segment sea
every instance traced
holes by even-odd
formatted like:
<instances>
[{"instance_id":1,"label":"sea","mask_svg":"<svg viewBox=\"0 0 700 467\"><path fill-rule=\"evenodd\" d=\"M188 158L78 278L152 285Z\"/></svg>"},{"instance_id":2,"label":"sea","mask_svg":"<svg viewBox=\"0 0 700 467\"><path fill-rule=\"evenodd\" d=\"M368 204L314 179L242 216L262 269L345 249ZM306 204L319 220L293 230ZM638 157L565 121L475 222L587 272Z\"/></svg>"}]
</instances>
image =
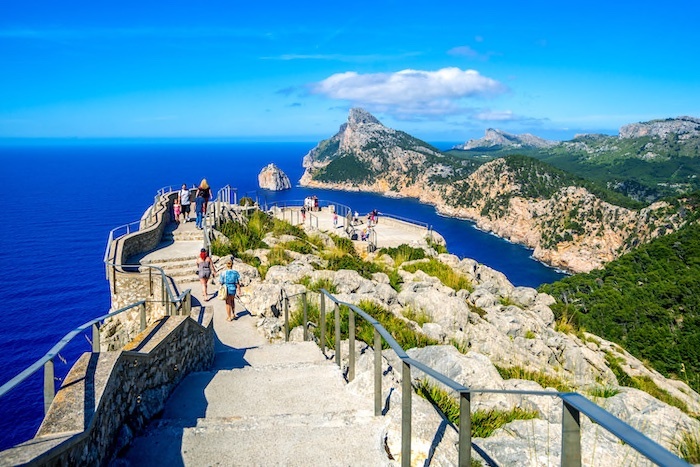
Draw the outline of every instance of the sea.
<instances>
[{"instance_id":1,"label":"sea","mask_svg":"<svg viewBox=\"0 0 700 467\"><path fill-rule=\"evenodd\" d=\"M110 299L103 260L107 239L111 229L137 220L153 202L155 193L163 187L191 186L206 177L214 192L226 185L236 188L238 197L249 196L267 203L300 200L310 195L344 204L361 213L374 210L427 223L443 236L451 253L476 260L504 273L514 285L536 287L562 278L565 274L533 259L531 250L476 229L472 222L438 215L433 207L411 199L386 198L375 194L302 188L298 186L280 193L258 189L257 173L272 161L287 174L294 185L303 173L302 158L317 143L258 143L222 140L72 140L0 140L0 184L7 194L0 229L0 384L4 384L40 358L74 328L109 311ZM19 386L0 398L0 451L34 436L43 416L43 372L39 371ZM80 354L90 350L89 336L77 336L55 361L57 387ZM452 144L436 142L435 147L446 149Z\"/></svg>"}]
</instances>

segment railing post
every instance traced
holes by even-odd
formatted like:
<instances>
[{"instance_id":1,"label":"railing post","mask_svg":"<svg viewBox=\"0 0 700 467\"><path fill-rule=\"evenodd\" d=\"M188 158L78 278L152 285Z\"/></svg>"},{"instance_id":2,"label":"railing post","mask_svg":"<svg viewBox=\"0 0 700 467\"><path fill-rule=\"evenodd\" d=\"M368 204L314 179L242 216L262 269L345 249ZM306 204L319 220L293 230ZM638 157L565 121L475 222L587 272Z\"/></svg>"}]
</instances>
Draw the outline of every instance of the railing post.
<instances>
[{"instance_id":1,"label":"railing post","mask_svg":"<svg viewBox=\"0 0 700 467\"><path fill-rule=\"evenodd\" d=\"M184 296L184 301L183 306L185 310L186 316L189 316L191 313L191 292L192 291L188 290L185 297Z\"/></svg>"},{"instance_id":2,"label":"railing post","mask_svg":"<svg viewBox=\"0 0 700 467\"><path fill-rule=\"evenodd\" d=\"M146 307L145 302L144 304L140 306L140 330L141 332L145 330L146 328Z\"/></svg>"},{"instance_id":3,"label":"railing post","mask_svg":"<svg viewBox=\"0 0 700 467\"><path fill-rule=\"evenodd\" d=\"M374 408L375 416L378 416L382 414L382 349L381 336L378 330L375 327L374 332Z\"/></svg>"},{"instance_id":4,"label":"railing post","mask_svg":"<svg viewBox=\"0 0 700 467\"><path fill-rule=\"evenodd\" d=\"M459 434L458 457L458 465L461 467L469 467L471 464L471 425L470 402L470 392L464 392L460 394L460 411Z\"/></svg>"},{"instance_id":5,"label":"railing post","mask_svg":"<svg viewBox=\"0 0 700 467\"><path fill-rule=\"evenodd\" d=\"M284 326L285 332L285 342L289 342L289 313L288 306L289 302L288 297L285 297L284 302L284 312L285 322Z\"/></svg>"},{"instance_id":6,"label":"railing post","mask_svg":"<svg viewBox=\"0 0 700 467\"><path fill-rule=\"evenodd\" d=\"M340 315L340 309L339 304L335 303L334 313L335 329L335 359L336 363L340 368L341 364L341 357L340 340L341 336Z\"/></svg>"},{"instance_id":7,"label":"railing post","mask_svg":"<svg viewBox=\"0 0 700 467\"><path fill-rule=\"evenodd\" d=\"M92 352L96 352L94 353L100 352L100 334L99 329L96 323L92 325Z\"/></svg>"},{"instance_id":8,"label":"railing post","mask_svg":"<svg viewBox=\"0 0 700 467\"><path fill-rule=\"evenodd\" d=\"M152 268L150 267L148 268L149 292L149 296L153 296L152 274Z\"/></svg>"},{"instance_id":9,"label":"railing post","mask_svg":"<svg viewBox=\"0 0 700 467\"><path fill-rule=\"evenodd\" d=\"M112 268L112 276L113 292L116 296L117 292L117 281L116 266L115 264Z\"/></svg>"},{"instance_id":10,"label":"railing post","mask_svg":"<svg viewBox=\"0 0 700 467\"><path fill-rule=\"evenodd\" d=\"M411 369L409 363L403 362L402 377L402 423L401 461L402 467L410 467L411 463L411 421L412 399Z\"/></svg>"},{"instance_id":11,"label":"railing post","mask_svg":"<svg viewBox=\"0 0 700 467\"><path fill-rule=\"evenodd\" d=\"M348 359L349 357L348 368L348 381L353 381L355 377L355 314L352 308L348 307L349 309L349 352Z\"/></svg>"},{"instance_id":12,"label":"railing post","mask_svg":"<svg viewBox=\"0 0 700 467\"><path fill-rule=\"evenodd\" d=\"M54 364L53 359L47 361L44 365L44 413L47 414L51 404L55 396L54 373Z\"/></svg>"},{"instance_id":13,"label":"railing post","mask_svg":"<svg viewBox=\"0 0 700 467\"><path fill-rule=\"evenodd\" d=\"M326 332L325 313L325 295L322 291L321 293L320 316L320 333L321 349L324 356L326 353L325 330Z\"/></svg>"},{"instance_id":14,"label":"railing post","mask_svg":"<svg viewBox=\"0 0 700 467\"><path fill-rule=\"evenodd\" d=\"M581 467L580 424L580 413L576 408L563 401L562 422L562 434L561 465L564 467Z\"/></svg>"},{"instance_id":15,"label":"railing post","mask_svg":"<svg viewBox=\"0 0 700 467\"><path fill-rule=\"evenodd\" d=\"M303 316L303 338L305 342L308 340L308 309L307 296L307 292L302 293Z\"/></svg>"}]
</instances>

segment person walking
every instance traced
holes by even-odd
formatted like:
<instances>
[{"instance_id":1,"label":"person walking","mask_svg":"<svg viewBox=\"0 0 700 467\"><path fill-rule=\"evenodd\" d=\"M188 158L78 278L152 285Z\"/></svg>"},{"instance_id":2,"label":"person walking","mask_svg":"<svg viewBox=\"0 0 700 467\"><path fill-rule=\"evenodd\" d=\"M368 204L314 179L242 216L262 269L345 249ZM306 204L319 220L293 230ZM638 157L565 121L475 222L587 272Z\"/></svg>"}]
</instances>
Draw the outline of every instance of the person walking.
<instances>
[{"instance_id":1,"label":"person walking","mask_svg":"<svg viewBox=\"0 0 700 467\"><path fill-rule=\"evenodd\" d=\"M190 192L185 183L183 183L178 195L178 200L181 207L182 214L184 218L184 223L189 222L190 218L189 216L190 210Z\"/></svg>"},{"instance_id":2,"label":"person walking","mask_svg":"<svg viewBox=\"0 0 700 467\"><path fill-rule=\"evenodd\" d=\"M220 284L225 285L227 293L225 302L227 317L227 321L231 321L237 319L235 311L235 299L238 295L240 291L240 275L237 271L233 269L233 258L231 257L226 262L226 270L220 274L219 279Z\"/></svg>"},{"instance_id":3,"label":"person walking","mask_svg":"<svg viewBox=\"0 0 700 467\"><path fill-rule=\"evenodd\" d=\"M207 283L210 277L216 277L216 270L212 261L208 254L206 249L202 248L196 262L198 270L198 275L202 287L202 291L205 301L209 300L207 289Z\"/></svg>"}]
</instances>

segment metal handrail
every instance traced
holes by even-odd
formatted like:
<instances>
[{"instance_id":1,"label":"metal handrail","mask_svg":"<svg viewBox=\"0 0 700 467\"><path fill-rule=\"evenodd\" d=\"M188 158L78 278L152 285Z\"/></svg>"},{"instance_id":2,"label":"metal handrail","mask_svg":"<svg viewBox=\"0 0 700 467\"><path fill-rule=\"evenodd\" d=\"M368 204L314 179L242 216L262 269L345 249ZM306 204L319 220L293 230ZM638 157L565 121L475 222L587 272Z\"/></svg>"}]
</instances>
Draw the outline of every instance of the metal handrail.
<instances>
[{"instance_id":1,"label":"metal handrail","mask_svg":"<svg viewBox=\"0 0 700 467\"><path fill-rule=\"evenodd\" d=\"M98 352L100 343L99 331L97 324L108 318L115 316L138 306L142 306L142 315L145 314L145 305L146 301L142 300L94 319L76 328L68 333L41 358L0 387L0 398L43 367L44 369L44 404L45 412L47 411L55 395L53 368L53 360L66 345L77 335L91 327L92 329L92 352ZM145 330L145 317L141 319L141 330Z\"/></svg>"},{"instance_id":2,"label":"metal handrail","mask_svg":"<svg viewBox=\"0 0 700 467\"><path fill-rule=\"evenodd\" d=\"M409 357L393 337L377 320L354 304L341 301L324 289L321 289L320 329L322 351L325 355L325 297L329 298L335 305L335 362L341 366L340 327L340 317L339 306L346 306L349 310L349 332L348 380L353 381L355 374L355 314L360 316L374 327L374 351L375 361L374 389L375 415L379 417L382 413L382 370L381 355L382 351L381 338L383 338L402 362L402 455L402 466L409 466L411 458L411 397L404 396L412 392L411 379L411 367L416 368L459 394L460 398L460 413L458 453L460 466L469 466L471 462L471 426L470 401L472 393L515 394L524 395L542 395L559 397L563 403L561 464L565 466L574 465L581 466L581 451L580 414L583 414L654 463L665 466L688 466L688 463L601 407L577 393L565 393L557 392L479 389L469 388L457 382L419 361ZM288 321L285 325L288 334Z\"/></svg>"},{"instance_id":3,"label":"metal handrail","mask_svg":"<svg viewBox=\"0 0 700 467\"><path fill-rule=\"evenodd\" d=\"M415 225L426 228L426 229L431 230L431 227L429 223L397 215L381 212L380 217L388 218Z\"/></svg>"}]
</instances>

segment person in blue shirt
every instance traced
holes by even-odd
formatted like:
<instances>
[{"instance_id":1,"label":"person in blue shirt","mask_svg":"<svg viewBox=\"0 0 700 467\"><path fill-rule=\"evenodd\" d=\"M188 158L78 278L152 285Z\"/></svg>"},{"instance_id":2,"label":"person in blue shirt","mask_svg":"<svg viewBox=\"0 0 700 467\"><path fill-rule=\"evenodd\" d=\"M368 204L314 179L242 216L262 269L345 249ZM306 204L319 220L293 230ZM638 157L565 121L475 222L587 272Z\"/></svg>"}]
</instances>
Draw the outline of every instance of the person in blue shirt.
<instances>
[{"instance_id":1,"label":"person in blue shirt","mask_svg":"<svg viewBox=\"0 0 700 467\"><path fill-rule=\"evenodd\" d=\"M220 274L219 278L220 284L225 285L227 290L227 293L225 301L227 317L227 321L231 321L237 319L235 312L235 299L238 295L240 291L240 275L237 271L233 269L233 259L229 258L226 262L226 270Z\"/></svg>"}]
</instances>

